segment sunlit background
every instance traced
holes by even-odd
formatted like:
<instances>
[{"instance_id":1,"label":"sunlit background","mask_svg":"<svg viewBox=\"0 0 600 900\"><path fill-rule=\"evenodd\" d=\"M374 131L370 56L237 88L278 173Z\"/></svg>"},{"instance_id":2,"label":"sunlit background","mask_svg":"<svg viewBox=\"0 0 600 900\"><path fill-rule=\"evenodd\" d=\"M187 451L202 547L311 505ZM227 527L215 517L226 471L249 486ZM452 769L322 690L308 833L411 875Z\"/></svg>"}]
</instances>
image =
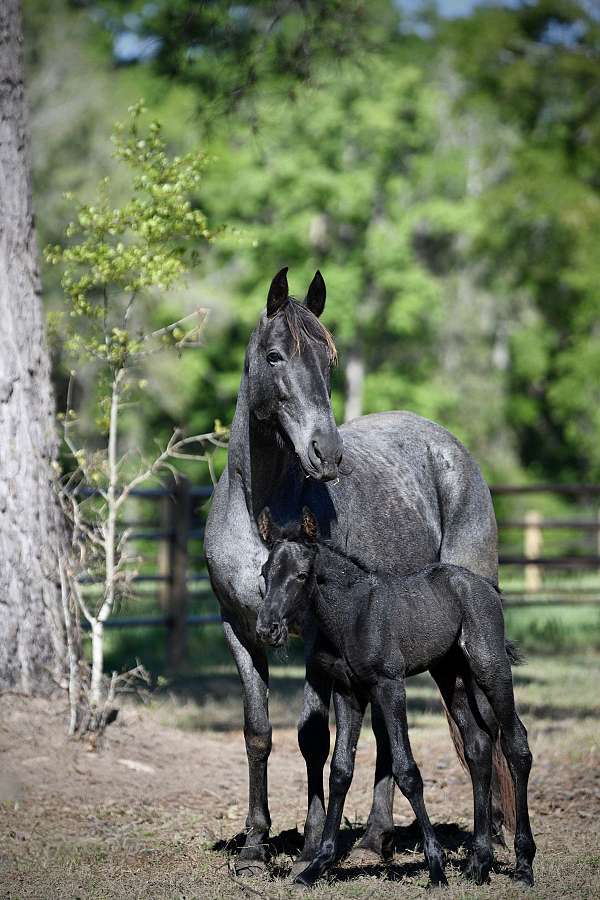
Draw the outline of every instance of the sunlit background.
<instances>
[{"instance_id":1,"label":"sunlit background","mask_svg":"<svg viewBox=\"0 0 600 900\"><path fill-rule=\"evenodd\" d=\"M449 427L470 448L491 484L584 483L600 478L600 20L595 3L572 0L500 3L357 0L301 4L280 2L235 3L158 0L151 2L27 0L25 7L35 204L41 244L60 242L72 211L64 191L88 200L101 176L112 175L117 193L129 188L111 153L110 128L142 96L150 117L160 118L173 154L199 148L208 156L203 183L196 199L218 236L203 249L198 269L177 289L145 299L145 326L159 327L202 305L211 311L202 349L153 361L146 390L128 416L124 441L144 451L182 425L191 434L232 419L247 339L275 271L288 264L292 292L302 298L316 267L323 271L329 296L323 319L337 340L340 362L334 378L334 407L339 422L362 413L397 408L412 409ZM514 612L513 628L532 643L561 646L576 639L599 641L598 609L590 607ZM596 519L598 500L549 493L496 499L499 516L519 521L532 509L548 517ZM598 531L562 528L543 535L546 554L598 553ZM67 362L59 333L54 338L55 382L59 406L64 405ZM56 270L44 269L44 297L49 311L63 303ZM503 554L522 553L522 526L501 531ZM218 639L218 627L194 632L205 658ZM598 593L596 570L589 570L568 585ZM120 635L119 653L134 654L140 634ZM207 470L199 463L187 469L195 485L209 483ZM523 569L505 568L508 587L523 588ZM215 611L213 599L198 595L191 612ZM564 573L544 572L544 586L565 584ZM93 405L92 376L80 386ZM200 567L200 530L192 554ZM154 599L141 599L138 610L151 609Z\"/></svg>"}]
</instances>

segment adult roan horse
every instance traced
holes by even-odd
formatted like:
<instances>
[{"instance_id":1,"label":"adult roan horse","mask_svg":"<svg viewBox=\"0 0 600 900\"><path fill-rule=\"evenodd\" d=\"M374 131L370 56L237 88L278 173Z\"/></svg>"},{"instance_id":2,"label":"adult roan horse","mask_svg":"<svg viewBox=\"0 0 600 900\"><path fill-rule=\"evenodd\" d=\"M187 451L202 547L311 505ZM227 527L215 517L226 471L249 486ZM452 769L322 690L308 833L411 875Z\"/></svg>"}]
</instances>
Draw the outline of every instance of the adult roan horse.
<instances>
[{"instance_id":1,"label":"adult roan horse","mask_svg":"<svg viewBox=\"0 0 600 900\"><path fill-rule=\"evenodd\" d=\"M322 275L317 271L303 304L289 296L286 267L274 277L269 290L266 309L250 338L230 437L228 464L216 487L205 533L205 554L212 585L220 604L225 635L241 677L244 707L244 732L249 768L249 804L245 842L237 861L238 871L263 866L270 823L267 790L267 765L271 747L271 728L268 711L268 663L265 650L256 637L256 620L262 604L261 568L268 555L255 523L259 513L267 505L276 524L298 521L304 505L314 510L322 536L372 570L400 574L412 573L437 560L463 566L495 581L497 577L497 530L490 494L478 467L461 443L443 428L410 412L394 412L364 416L337 429L330 404L330 367L336 356L332 338L318 319L325 306L326 290ZM308 667L298 729L300 749L307 767L308 805L301 861L310 860L318 847L324 822L323 770L329 751L328 717L332 684ZM381 711L371 706L377 753L373 802L361 848L385 856L393 844L393 783L389 744ZM473 716L463 684L457 682L452 709L467 721ZM302 631L309 649L317 631L309 620Z\"/></svg>"}]
</instances>

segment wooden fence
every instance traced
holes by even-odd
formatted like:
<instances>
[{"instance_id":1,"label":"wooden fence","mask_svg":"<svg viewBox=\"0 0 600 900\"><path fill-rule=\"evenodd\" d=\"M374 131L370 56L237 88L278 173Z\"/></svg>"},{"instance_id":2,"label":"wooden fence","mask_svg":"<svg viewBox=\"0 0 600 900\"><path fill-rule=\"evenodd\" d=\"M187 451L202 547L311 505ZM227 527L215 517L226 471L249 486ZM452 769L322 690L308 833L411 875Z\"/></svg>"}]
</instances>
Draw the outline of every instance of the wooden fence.
<instances>
[{"instance_id":1,"label":"wooden fence","mask_svg":"<svg viewBox=\"0 0 600 900\"><path fill-rule=\"evenodd\" d=\"M600 604L600 517L596 511L592 517L545 518L536 510L535 495L556 494L600 505L600 484L536 484L532 485L496 485L491 488L493 499L527 495L527 511L520 517L499 519L500 557L503 584L507 572L522 572L522 586L504 591L507 606L543 606L561 603ZM107 620L107 628L162 626L166 628L166 650L168 667L173 671L178 668L185 654L187 630L189 626L212 624L220 621L216 599L211 613L190 614L190 601L198 592L212 597L202 554L206 504L212 493L212 487L191 485L187 479L181 478L169 487L138 489L131 494L140 503L153 505L157 513L126 522L132 542L157 542L155 571L148 571L148 560L135 581L141 584L156 584L159 615L118 616ZM567 553L544 554L544 537L546 532L562 531L574 531L585 539ZM591 571L599 576L597 585L543 584L546 571L562 572ZM520 533L519 552L507 552L503 547L503 534L508 531Z\"/></svg>"}]
</instances>

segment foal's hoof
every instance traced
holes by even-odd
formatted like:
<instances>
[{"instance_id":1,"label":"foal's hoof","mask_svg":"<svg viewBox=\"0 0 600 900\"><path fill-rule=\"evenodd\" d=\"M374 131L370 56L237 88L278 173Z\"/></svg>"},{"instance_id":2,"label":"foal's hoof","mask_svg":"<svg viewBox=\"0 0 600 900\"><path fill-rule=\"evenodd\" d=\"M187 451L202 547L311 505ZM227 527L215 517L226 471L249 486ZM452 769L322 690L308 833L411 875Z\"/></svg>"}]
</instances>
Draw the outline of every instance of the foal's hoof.
<instances>
[{"instance_id":1,"label":"foal's hoof","mask_svg":"<svg viewBox=\"0 0 600 900\"><path fill-rule=\"evenodd\" d=\"M498 828L493 828L491 837L493 846L503 849L508 849L507 844L505 838L503 827L499 826Z\"/></svg>"}]
</instances>

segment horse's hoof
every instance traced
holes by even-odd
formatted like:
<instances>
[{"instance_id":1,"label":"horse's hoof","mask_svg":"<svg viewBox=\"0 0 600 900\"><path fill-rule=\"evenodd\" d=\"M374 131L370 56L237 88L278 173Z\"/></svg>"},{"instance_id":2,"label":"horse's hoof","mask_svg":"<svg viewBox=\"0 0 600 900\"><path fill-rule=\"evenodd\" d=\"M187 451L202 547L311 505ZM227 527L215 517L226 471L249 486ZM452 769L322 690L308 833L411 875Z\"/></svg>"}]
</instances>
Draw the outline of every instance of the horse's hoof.
<instances>
[{"instance_id":1,"label":"horse's hoof","mask_svg":"<svg viewBox=\"0 0 600 900\"><path fill-rule=\"evenodd\" d=\"M489 875L490 867L472 859L469 863L464 873L465 878L480 886L489 882Z\"/></svg>"},{"instance_id":2,"label":"horse's hoof","mask_svg":"<svg viewBox=\"0 0 600 900\"><path fill-rule=\"evenodd\" d=\"M516 871L513 877L513 880L516 885L521 887L530 888L534 886L534 880L533 871L529 868L524 868Z\"/></svg>"},{"instance_id":3,"label":"horse's hoof","mask_svg":"<svg viewBox=\"0 0 600 900\"><path fill-rule=\"evenodd\" d=\"M365 868L377 865L381 865L383 858L381 854L372 849L361 847L359 844L350 851L344 862L344 866L355 868Z\"/></svg>"},{"instance_id":4,"label":"horse's hoof","mask_svg":"<svg viewBox=\"0 0 600 900\"><path fill-rule=\"evenodd\" d=\"M365 855L366 864L372 865L391 860L394 853L394 832L377 832L372 834L367 831L351 852L360 851L372 855L369 857Z\"/></svg>"},{"instance_id":5,"label":"horse's hoof","mask_svg":"<svg viewBox=\"0 0 600 900\"><path fill-rule=\"evenodd\" d=\"M308 859L296 859L292 865L289 875L289 880L293 882L296 878L299 875L309 866L312 859L312 857Z\"/></svg>"},{"instance_id":6,"label":"horse's hoof","mask_svg":"<svg viewBox=\"0 0 600 900\"><path fill-rule=\"evenodd\" d=\"M444 870L441 865L434 864L429 871L430 882L430 886L434 888L448 886L448 882Z\"/></svg>"},{"instance_id":7,"label":"horse's hoof","mask_svg":"<svg viewBox=\"0 0 600 900\"><path fill-rule=\"evenodd\" d=\"M245 859L240 856L235 859L233 865L234 871L236 876L247 877L254 877L262 875L266 870L266 864L264 860L258 859Z\"/></svg>"},{"instance_id":8,"label":"horse's hoof","mask_svg":"<svg viewBox=\"0 0 600 900\"><path fill-rule=\"evenodd\" d=\"M293 879L293 884L300 887L309 888L313 887L318 879L318 874L312 873L310 871L310 866L305 866L304 870L300 871Z\"/></svg>"}]
</instances>

